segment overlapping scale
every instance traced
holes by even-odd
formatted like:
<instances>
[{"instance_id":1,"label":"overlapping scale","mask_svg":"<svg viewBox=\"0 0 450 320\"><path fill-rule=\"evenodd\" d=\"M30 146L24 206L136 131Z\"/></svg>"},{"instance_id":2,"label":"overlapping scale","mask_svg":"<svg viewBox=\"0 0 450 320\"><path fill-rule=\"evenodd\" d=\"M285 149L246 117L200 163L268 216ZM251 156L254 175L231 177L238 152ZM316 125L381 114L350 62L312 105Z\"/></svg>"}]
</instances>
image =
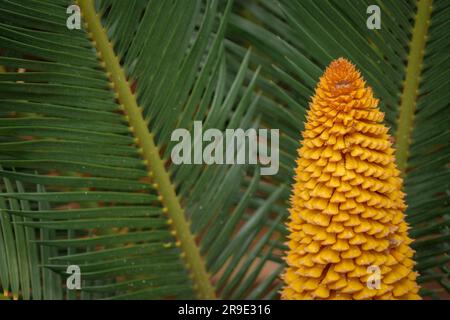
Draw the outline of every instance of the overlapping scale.
<instances>
[{"instance_id":1,"label":"overlapping scale","mask_svg":"<svg viewBox=\"0 0 450 320\"><path fill-rule=\"evenodd\" d=\"M321 78L310 106L297 162L295 181L291 198L290 219L288 226L290 233L286 257L287 267L283 277L285 285L282 291L282 299L420 299L416 280L417 274L414 270L413 251L410 247L411 240L407 235L408 227L404 219L405 204L403 200L402 182L395 164L394 152L387 127L383 125L384 114L379 110L371 88L366 86L360 74L350 62L342 58L332 62Z\"/></svg>"}]
</instances>

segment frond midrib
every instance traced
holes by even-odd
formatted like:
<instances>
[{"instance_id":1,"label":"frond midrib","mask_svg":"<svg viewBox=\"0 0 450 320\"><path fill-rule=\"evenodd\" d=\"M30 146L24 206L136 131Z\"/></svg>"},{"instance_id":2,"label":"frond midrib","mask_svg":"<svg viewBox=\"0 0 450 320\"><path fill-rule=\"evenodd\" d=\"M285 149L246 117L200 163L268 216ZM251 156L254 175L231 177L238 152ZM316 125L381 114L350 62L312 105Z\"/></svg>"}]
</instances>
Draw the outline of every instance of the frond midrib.
<instances>
[{"instance_id":1,"label":"frond midrib","mask_svg":"<svg viewBox=\"0 0 450 320\"><path fill-rule=\"evenodd\" d=\"M409 155L409 151L411 143L411 135L413 130L414 120L420 82L420 78L422 71L424 55L427 40L427 36L430 20L433 0L418 0L417 11L414 24L408 56L404 84L400 102L398 124L396 135L396 150L397 164L400 171L404 174L406 169Z\"/></svg>"},{"instance_id":2,"label":"frond midrib","mask_svg":"<svg viewBox=\"0 0 450 320\"><path fill-rule=\"evenodd\" d=\"M159 149L155 144L153 135L148 129L147 123L142 114L142 110L138 105L124 72L102 25L91 0L78 0L86 26L94 46L97 50L99 57L103 62L119 101L123 109L136 141L140 146L140 152L148 168L148 174L159 194L159 199L162 203L167 214L174 234L180 247L187 268L191 274L194 287L199 299L215 299L216 295L205 266L204 261L196 244L184 211L176 194L174 186L171 182L170 176L160 155Z\"/></svg>"}]
</instances>

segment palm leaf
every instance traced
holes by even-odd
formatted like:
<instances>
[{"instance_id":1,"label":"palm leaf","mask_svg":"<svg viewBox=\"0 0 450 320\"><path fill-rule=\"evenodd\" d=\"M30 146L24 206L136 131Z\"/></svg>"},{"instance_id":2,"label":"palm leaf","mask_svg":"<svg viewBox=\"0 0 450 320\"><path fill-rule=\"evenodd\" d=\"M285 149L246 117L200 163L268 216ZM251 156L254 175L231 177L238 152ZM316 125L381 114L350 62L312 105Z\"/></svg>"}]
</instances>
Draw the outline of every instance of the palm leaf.
<instances>
[{"instance_id":1,"label":"palm leaf","mask_svg":"<svg viewBox=\"0 0 450 320\"><path fill-rule=\"evenodd\" d=\"M258 1L239 1L230 20L227 48L234 61L231 66L234 70L248 45L255 49L250 63L255 66L262 66L262 76L257 79L257 86L264 92L261 101L262 124L281 129L281 173L272 181L273 185L291 180L300 132L303 128L303 122L308 102L321 71L333 59L344 56L356 64L379 99L387 121L395 135L398 164L404 175L408 207L408 219L415 242L417 269L421 274L419 281L423 283L422 294L437 297L449 289L449 255L450 245L448 233L449 221L449 112L448 103L450 96L448 91L450 59L447 53L450 47L450 41L444 32L450 21L450 7L448 2L439 0L399 1L367 1L257 0ZM366 29L366 9L374 3L381 8L381 30Z\"/></svg>"},{"instance_id":2,"label":"palm leaf","mask_svg":"<svg viewBox=\"0 0 450 320\"><path fill-rule=\"evenodd\" d=\"M239 1L230 15L231 3L214 1L95 1L95 10L88 1L80 1L87 26L80 31L67 30L65 23L68 0L36 1L1 0L0 5L2 48L0 52L0 132L0 174L2 178L0 204L0 281L4 290L26 299L210 297L259 299L276 297L283 263L279 252L285 248L277 234L285 232L283 225L299 135L308 101L323 67L338 56L346 56L357 64L381 101L388 123L396 134L398 164L404 171L409 208L408 217L415 238L416 258L424 287L423 293L437 298L443 290L449 290L448 242L448 109L447 74L449 41L445 36L449 7L444 1L432 1L374 2L382 8L382 29L377 31L365 29L367 1L358 2L268 1ZM259 177L257 168L221 166L176 166L169 161L173 143L168 140L175 127L193 131L193 121L202 119L206 127L229 128L258 126L253 116L258 115L264 127L281 128L280 173L272 179ZM81 265L83 280L81 295L64 289L65 270L68 264ZM252 93L256 85L264 94L259 97ZM228 24L228 41L222 38ZM251 46L256 54L249 55L247 46ZM255 72L247 72L249 64Z\"/></svg>"},{"instance_id":3,"label":"palm leaf","mask_svg":"<svg viewBox=\"0 0 450 320\"><path fill-rule=\"evenodd\" d=\"M281 217L272 208L285 186L265 189L258 168L246 166L174 165L170 160L170 133L177 128L185 128L193 133L194 120L203 121L205 128L250 128L258 125L254 120L258 96L254 95L257 73L246 82L250 52L246 53L235 73L229 71L223 50L224 34L231 10L231 2L223 5L216 0L182 1L97 1L79 0L85 24L81 30L69 30L66 26L66 9L72 2L64 0L40 1L1 0L0 5L2 47L0 61L6 72L0 74L0 151L0 175L2 179L0 199L0 278L3 290L23 299L99 298L118 299L273 297L277 291L275 281L280 271L272 272L269 281L259 280L277 250L272 240L278 236ZM81 268L82 282L81 294L65 289L66 267L74 264ZM262 200L251 201L257 192Z\"/></svg>"}]
</instances>

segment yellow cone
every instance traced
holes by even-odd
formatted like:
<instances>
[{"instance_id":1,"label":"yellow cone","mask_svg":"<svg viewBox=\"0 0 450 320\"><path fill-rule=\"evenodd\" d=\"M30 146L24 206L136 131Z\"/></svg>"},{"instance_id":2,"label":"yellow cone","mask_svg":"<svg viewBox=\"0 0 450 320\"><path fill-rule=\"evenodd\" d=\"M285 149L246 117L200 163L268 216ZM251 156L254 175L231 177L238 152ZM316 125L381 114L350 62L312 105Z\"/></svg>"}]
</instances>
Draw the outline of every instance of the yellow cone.
<instances>
[{"instance_id":1,"label":"yellow cone","mask_svg":"<svg viewBox=\"0 0 450 320\"><path fill-rule=\"evenodd\" d=\"M282 291L282 299L420 299L412 257L414 252L410 247L411 239L407 236L408 227L404 220L405 205L403 199L402 182L395 164L394 154L387 127L383 125L384 114L377 108L378 100L373 97L372 89L366 86L360 74L350 62L341 58L332 62L319 82L308 113L297 165L291 200L288 251L286 255L287 268L283 276L285 285Z\"/></svg>"}]
</instances>

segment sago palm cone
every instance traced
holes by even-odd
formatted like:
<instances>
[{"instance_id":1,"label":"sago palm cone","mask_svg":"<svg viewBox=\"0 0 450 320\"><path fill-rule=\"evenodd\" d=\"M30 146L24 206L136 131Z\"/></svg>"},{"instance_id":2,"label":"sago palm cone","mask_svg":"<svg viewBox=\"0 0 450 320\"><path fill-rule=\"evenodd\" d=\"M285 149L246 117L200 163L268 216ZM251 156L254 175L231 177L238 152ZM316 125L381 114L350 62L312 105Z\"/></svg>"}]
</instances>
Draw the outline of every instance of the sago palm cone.
<instances>
[{"instance_id":1,"label":"sago palm cone","mask_svg":"<svg viewBox=\"0 0 450 320\"><path fill-rule=\"evenodd\" d=\"M308 112L298 159L291 199L288 250L286 257L287 267L283 275L285 285L282 291L282 299L420 299L412 257L414 252L410 247L412 241L408 236L404 212L406 208L400 173L396 167L394 153L387 126L383 125L384 114L378 109L378 100L373 97L372 89L365 86L365 82L353 64L341 57L331 63L320 80Z\"/></svg>"}]
</instances>

